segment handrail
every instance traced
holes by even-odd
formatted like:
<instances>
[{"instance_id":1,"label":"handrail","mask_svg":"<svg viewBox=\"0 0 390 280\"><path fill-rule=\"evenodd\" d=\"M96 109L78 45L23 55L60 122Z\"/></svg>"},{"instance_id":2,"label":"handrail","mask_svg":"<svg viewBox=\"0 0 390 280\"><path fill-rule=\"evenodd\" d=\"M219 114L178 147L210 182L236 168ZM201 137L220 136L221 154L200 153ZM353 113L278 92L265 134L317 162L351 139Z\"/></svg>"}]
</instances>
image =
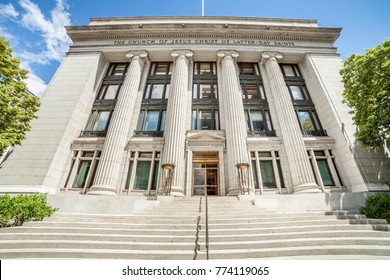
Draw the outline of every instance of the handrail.
<instances>
[{"instance_id":1,"label":"handrail","mask_svg":"<svg viewBox=\"0 0 390 280\"><path fill-rule=\"evenodd\" d=\"M205 185L205 226L206 244L206 252L207 260L209 260L209 236L208 219L208 200L207 189L207 185Z\"/></svg>"}]
</instances>

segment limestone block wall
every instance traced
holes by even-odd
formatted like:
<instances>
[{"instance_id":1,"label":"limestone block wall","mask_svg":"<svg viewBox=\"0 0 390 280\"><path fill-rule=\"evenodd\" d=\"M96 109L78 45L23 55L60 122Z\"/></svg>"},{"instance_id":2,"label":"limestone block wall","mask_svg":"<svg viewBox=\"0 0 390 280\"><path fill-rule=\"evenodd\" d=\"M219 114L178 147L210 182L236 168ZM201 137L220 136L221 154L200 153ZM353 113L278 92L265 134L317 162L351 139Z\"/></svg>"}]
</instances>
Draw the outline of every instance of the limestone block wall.
<instances>
[{"instance_id":1,"label":"limestone block wall","mask_svg":"<svg viewBox=\"0 0 390 280\"><path fill-rule=\"evenodd\" d=\"M71 153L70 148L72 141L78 137L90 112L97 86L96 78L103 72L104 58L100 52L80 54L69 54L64 60L49 85L41 102L41 106L37 119L32 122L32 128L22 146L17 147L0 171L0 193L11 192L45 192L56 193L60 187L60 181Z\"/></svg>"},{"instance_id":2,"label":"limestone block wall","mask_svg":"<svg viewBox=\"0 0 390 280\"><path fill-rule=\"evenodd\" d=\"M351 191L364 191L372 187L371 185L377 183L385 178L389 178L389 172L384 165L384 156L376 153L370 152L363 155L356 142L354 135L356 128L353 124L352 116L349 113L350 109L346 104L342 103L343 86L339 72L342 65L342 59L336 54L321 54L307 53L301 63L301 68L309 91L315 103L316 109L323 126L327 131L329 136L333 138L336 142L335 147L336 165L344 182Z\"/></svg>"}]
</instances>

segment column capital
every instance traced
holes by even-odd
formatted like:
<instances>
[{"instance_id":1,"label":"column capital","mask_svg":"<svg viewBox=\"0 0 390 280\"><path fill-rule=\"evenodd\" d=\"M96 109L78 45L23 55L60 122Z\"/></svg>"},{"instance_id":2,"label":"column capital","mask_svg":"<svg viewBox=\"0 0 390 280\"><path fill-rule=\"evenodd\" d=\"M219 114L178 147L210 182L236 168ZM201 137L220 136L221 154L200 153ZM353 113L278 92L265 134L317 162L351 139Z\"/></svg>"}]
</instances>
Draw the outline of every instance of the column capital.
<instances>
[{"instance_id":1,"label":"column capital","mask_svg":"<svg viewBox=\"0 0 390 280\"><path fill-rule=\"evenodd\" d=\"M218 60L221 61L225 58L230 57L234 59L236 59L239 55L240 54L236 51L232 50L220 50L219 52L218 50L217 57L218 55Z\"/></svg>"},{"instance_id":2,"label":"column capital","mask_svg":"<svg viewBox=\"0 0 390 280\"><path fill-rule=\"evenodd\" d=\"M193 56L193 52L190 50L175 50L171 52L171 56L175 59L181 56L183 56L187 58L191 58Z\"/></svg>"},{"instance_id":3,"label":"column capital","mask_svg":"<svg viewBox=\"0 0 390 280\"><path fill-rule=\"evenodd\" d=\"M147 51L128 51L125 56L127 57L125 58L130 58L131 60L133 59L137 59L142 58L140 59L144 59L148 60L147 59L148 54Z\"/></svg>"},{"instance_id":4,"label":"column capital","mask_svg":"<svg viewBox=\"0 0 390 280\"><path fill-rule=\"evenodd\" d=\"M274 59L278 60L283 58L283 57L282 53L278 52L262 52L261 55L261 64L265 64L269 59Z\"/></svg>"}]
</instances>

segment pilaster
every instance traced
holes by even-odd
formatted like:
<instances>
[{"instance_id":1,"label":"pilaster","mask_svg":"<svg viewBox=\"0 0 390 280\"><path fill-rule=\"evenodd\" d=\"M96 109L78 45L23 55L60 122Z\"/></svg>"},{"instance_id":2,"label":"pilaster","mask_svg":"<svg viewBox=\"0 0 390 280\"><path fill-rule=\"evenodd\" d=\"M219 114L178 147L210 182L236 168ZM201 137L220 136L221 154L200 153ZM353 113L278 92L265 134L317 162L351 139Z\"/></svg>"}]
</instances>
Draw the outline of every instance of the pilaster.
<instances>
[{"instance_id":1,"label":"pilaster","mask_svg":"<svg viewBox=\"0 0 390 280\"><path fill-rule=\"evenodd\" d=\"M141 78L142 70L144 65L144 61L147 57L147 52L143 51L138 51L134 52L127 52L126 57L132 60L127 71L126 77L117 100L117 102L113 113L100 159L93 185L88 193L91 194L116 195L117 191L117 185L123 152L127 142L127 137L136 98Z\"/></svg>"}]
</instances>

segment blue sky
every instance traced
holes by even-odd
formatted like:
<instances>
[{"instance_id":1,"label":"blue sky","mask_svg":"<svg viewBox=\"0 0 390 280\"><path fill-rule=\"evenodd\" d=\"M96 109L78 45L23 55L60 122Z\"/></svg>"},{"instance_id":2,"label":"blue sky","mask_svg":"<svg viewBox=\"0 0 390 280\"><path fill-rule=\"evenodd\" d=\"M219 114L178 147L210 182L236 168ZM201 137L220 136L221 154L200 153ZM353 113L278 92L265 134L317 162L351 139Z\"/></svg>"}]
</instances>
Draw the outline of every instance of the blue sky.
<instances>
[{"instance_id":1,"label":"blue sky","mask_svg":"<svg viewBox=\"0 0 390 280\"><path fill-rule=\"evenodd\" d=\"M201 6L202 0L60 0L0 0L0 34L10 40L16 56L21 60L24 68L30 70L28 85L31 91L36 94L41 95L54 74L71 43L63 27L65 25L88 25L90 17L145 16L201 16ZM335 45L344 60L353 53L363 54L367 48L374 47L390 37L390 0L280 0L276 1L268 0L205 0L205 16L241 16L275 18L287 18L316 19L320 27L340 27L344 29Z\"/></svg>"}]
</instances>

